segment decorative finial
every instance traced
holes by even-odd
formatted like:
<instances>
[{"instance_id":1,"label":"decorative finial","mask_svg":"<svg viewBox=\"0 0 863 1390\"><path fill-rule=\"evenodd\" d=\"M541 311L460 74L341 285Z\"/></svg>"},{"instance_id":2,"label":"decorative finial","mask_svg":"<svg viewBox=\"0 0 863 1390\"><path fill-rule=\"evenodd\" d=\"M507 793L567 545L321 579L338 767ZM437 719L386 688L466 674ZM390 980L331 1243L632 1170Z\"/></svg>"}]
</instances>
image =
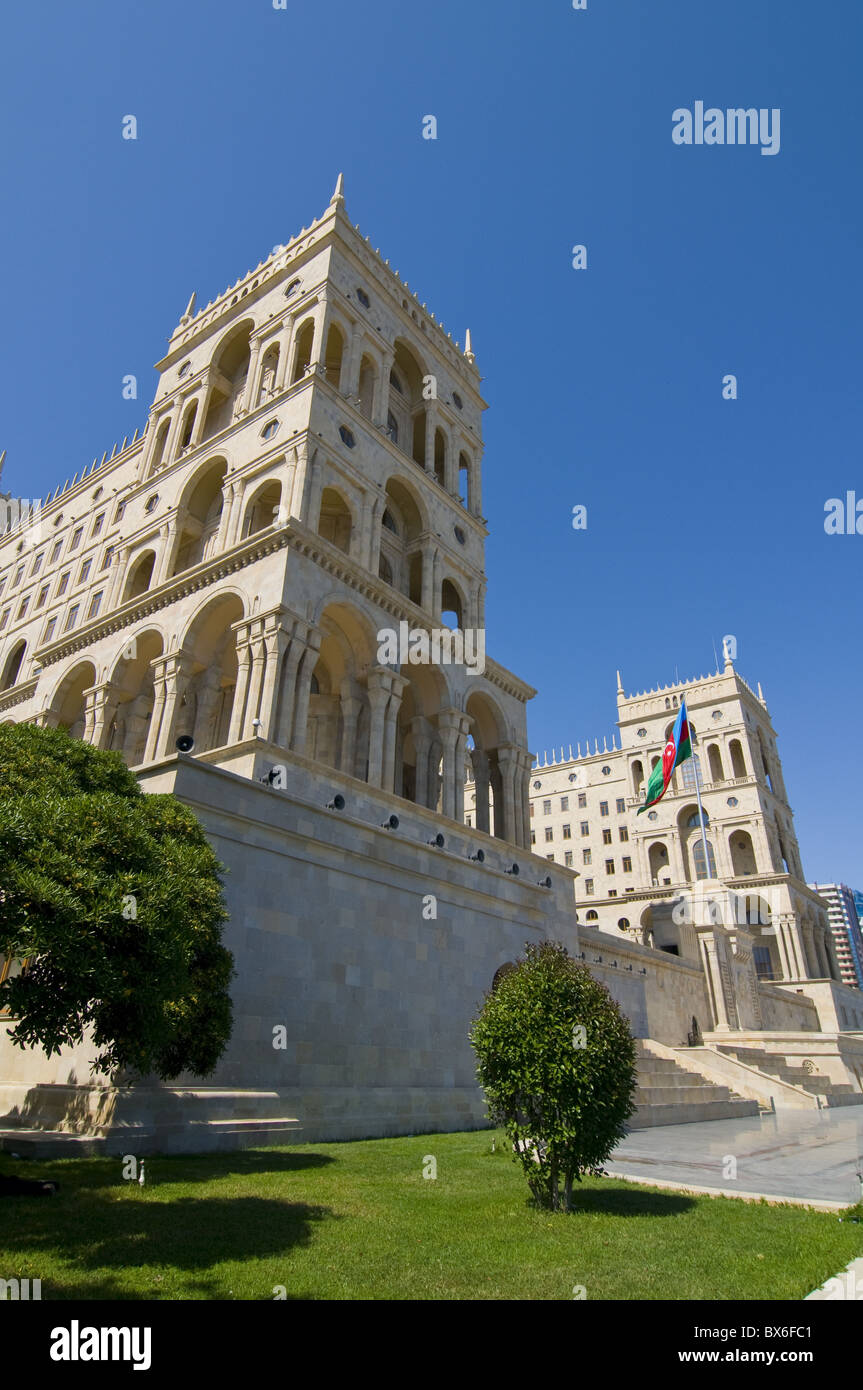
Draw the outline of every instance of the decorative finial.
<instances>
[{"instance_id":1,"label":"decorative finial","mask_svg":"<svg viewBox=\"0 0 863 1390\"><path fill-rule=\"evenodd\" d=\"M2 477L2 472L6 456L6 452L5 448L0 455L0 477Z\"/></svg>"},{"instance_id":2,"label":"decorative finial","mask_svg":"<svg viewBox=\"0 0 863 1390\"><path fill-rule=\"evenodd\" d=\"M617 673L617 692L620 694L624 694L623 689L620 670L618 668Z\"/></svg>"},{"instance_id":3,"label":"decorative finial","mask_svg":"<svg viewBox=\"0 0 863 1390\"><path fill-rule=\"evenodd\" d=\"M190 322L196 311L196 292L193 291L185 311L180 321L181 326Z\"/></svg>"},{"instance_id":4,"label":"decorative finial","mask_svg":"<svg viewBox=\"0 0 863 1390\"><path fill-rule=\"evenodd\" d=\"M471 364L475 363L475 356L472 350L471 332L469 328L466 330L464 355Z\"/></svg>"},{"instance_id":5,"label":"decorative finial","mask_svg":"<svg viewBox=\"0 0 863 1390\"><path fill-rule=\"evenodd\" d=\"M333 194L330 200L330 206L344 204L343 188L344 186L343 173L340 172L338 176Z\"/></svg>"}]
</instances>

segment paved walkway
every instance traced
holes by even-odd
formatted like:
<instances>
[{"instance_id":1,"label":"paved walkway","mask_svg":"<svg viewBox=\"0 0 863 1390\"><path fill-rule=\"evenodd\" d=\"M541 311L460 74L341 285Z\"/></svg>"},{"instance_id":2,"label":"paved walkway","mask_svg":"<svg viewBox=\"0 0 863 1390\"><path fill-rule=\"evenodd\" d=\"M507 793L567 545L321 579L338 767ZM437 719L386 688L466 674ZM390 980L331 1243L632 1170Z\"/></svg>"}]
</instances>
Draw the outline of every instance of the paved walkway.
<instances>
[{"instance_id":1,"label":"paved walkway","mask_svg":"<svg viewBox=\"0 0 863 1390\"><path fill-rule=\"evenodd\" d=\"M657 1127L632 1132L618 1147L606 1168L609 1173L646 1181L713 1190L727 1194L756 1195L847 1207L860 1199L860 1182L855 1174L863 1169L863 1107L853 1106L813 1112L784 1111L774 1115ZM734 1168L726 1160L736 1158L736 1177L723 1176Z\"/></svg>"}]
</instances>

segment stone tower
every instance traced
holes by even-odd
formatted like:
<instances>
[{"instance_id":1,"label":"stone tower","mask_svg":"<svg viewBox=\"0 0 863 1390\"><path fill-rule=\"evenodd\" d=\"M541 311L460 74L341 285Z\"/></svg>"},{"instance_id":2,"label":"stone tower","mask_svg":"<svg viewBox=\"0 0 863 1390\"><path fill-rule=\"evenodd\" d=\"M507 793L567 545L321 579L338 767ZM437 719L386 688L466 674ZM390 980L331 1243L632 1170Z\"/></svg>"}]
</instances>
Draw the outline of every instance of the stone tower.
<instances>
[{"instance_id":1,"label":"stone tower","mask_svg":"<svg viewBox=\"0 0 863 1390\"><path fill-rule=\"evenodd\" d=\"M457 821L462 819L465 759L469 753L497 807L493 833L518 847L527 844L526 702L533 690L488 659L480 675L462 665L381 663L379 633L388 630L484 630L486 525L482 515L482 395L469 334L463 351L352 225L346 215L341 178L323 216L201 310L193 296L168 345L145 431L43 501L40 528L8 535L0 546L0 717L64 725L98 746L119 749L134 768L171 755L180 736L194 739L194 755L250 772L243 749L289 750Z\"/></svg>"}]
</instances>

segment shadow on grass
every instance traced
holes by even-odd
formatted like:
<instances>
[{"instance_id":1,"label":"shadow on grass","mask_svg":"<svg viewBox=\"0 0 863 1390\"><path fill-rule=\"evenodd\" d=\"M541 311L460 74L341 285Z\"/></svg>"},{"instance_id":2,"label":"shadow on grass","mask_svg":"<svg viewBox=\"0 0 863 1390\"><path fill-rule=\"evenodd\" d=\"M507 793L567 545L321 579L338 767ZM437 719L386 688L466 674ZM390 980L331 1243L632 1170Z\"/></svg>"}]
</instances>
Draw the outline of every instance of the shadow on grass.
<instances>
[{"instance_id":1,"label":"shadow on grass","mask_svg":"<svg viewBox=\"0 0 863 1390\"><path fill-rule=\"evenodd\" d=\"M211 1182L230 1178L297 1173L326 1166L336 1161L332 1155L273 1150L247 1150L234 1153L189 1155L143 1156L146 1180L161 1187L172 1184ZM124 1156L80 1158L73 1157L48 1160L15 1159L9 1154L0 1154L0 1176L14 1176L41 1181L58 1181L62 1194L78 1190L92 1190L130 1185L122 1178ZM135 1155L134 1143L130 1140L128 1154Z\"/></svg>"},{"instance_id":2,"label":"shadow on grass","mask_svg":"<svg viewBox=\"0 0 863 1390\"><path fill-rule=\"evenodd\" d=\"M62 1259L82 1270L126 1269L143 1265L200 1271L224 1262L249 1261L283 1254L309 1245L317 1222L338 1217L327 1207L255 1197L224 1198L184 1197L173 1201L111 1200L91 1191L82 1191L77 1202L65 1202L60 1198L28 1202L26 1229L15 1228L3 1234L4 1256L25 1255L33 1262L41 1253Z\"/></svg>"},{"instance_id":3,"label":"shadow on grass","mask_svg":"<svg viewBox=\"0 0 863 1390\"><path fill-rule=\"evenodd\" d=\"M694 1208L698 1203L688 1195L662 1192L652 1192L643 1188L619 1186L585 1187L574 1183L572 1196L573 1208L569 1215L575 1217L586 1214L598 1214L622 1217L669 1217L679 1215ZM531 1197L526 1204L533 1210L549 1212L549 1208L538 1203Z\"/></svg>"}]
</instances>

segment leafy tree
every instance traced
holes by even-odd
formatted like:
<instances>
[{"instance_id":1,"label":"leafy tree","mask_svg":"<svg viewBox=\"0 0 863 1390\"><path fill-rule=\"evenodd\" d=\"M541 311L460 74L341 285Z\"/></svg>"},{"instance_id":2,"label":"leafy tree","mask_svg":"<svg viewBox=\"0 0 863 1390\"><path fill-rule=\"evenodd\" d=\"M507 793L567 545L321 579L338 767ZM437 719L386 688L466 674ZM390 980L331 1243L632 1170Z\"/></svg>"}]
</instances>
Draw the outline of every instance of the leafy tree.
<instances>
[{"instance_id":1,"label":"leafy tree","mask_svg":"<svg viewBox=\"0 0 863 1390\"><path fill-rule=\"evenodd\" d=\"M6 953L28 961L28 969L0 987L0 1002L16 1021L9 1035L20 1048L39 1046L50 1055L90 1034L98 1051L92 1070L113 1074L122 1069L169 1079L186 1070L200 1076L211 1072L230 1038L232 1015L229 987L234 959L220 941L226 917L219 864L195 815L171 795L144 795L118 753L100 751L60 730L23 725L0 725L0 961Z\"/></svg>"},{"instance_id":2,"label":"leafy tree","mask_svg":"<svg viewBox=\"0 0 863 1390\"><path fill-rule=\"evenodd\" d=\"M486 1095L491 1121L506 1128L535 1200L550 1209L572 1211L572 1182L601 1167L625 1132L625 1122L635 1110L632 1098L636 1084L635 1046L628 1023L606 988L599 983L556 942L527 945L525 956L508 971L500 971L469 1034L478 1060L477 1076Z\"/></svg>"}]
</instances>

